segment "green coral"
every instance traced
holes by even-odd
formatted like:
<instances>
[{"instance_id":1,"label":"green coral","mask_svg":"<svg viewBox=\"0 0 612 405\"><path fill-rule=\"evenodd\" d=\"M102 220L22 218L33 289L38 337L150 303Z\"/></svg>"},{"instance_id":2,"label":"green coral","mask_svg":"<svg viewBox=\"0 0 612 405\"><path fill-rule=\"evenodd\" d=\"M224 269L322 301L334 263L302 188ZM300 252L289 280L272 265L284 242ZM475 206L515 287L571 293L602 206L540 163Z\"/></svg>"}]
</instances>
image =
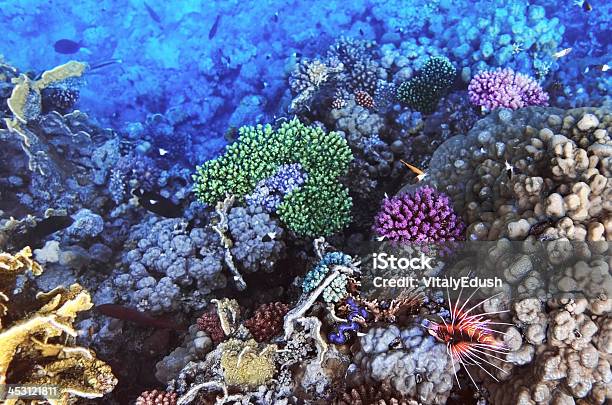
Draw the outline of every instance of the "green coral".
<instances>
[{"instance_id":1,"label":"green coral","mask_svg":"<svg viewBox=\"0 0 612 405\"><path fill-rule=\"evenodd\" d=\"M226 148L226 153L218 158L208 161L196 169L194 190L200 201L213 205L227 195L234 195L241 198L253 191L259 181L275 174L281 165L299 163L308 174L308 178L302 187L289 193L284 199L277 212L282 221L297 234L303 236L318 236L330 234L344 227L350 220L352 201L348 194L348 190L338 182L338 177L347 173L349 164L353 157L345 139L335 132L326 133L321 128L305 126L299 120L295 119L281 125L276 131L269 125L248 126L240 128L238 140Z\"/></svg>"},{"instance_id":2,"label":"green coral","mask_svg":"<svg viewBox=\"0 0 612 405\"><path fill-rule=\"evenodd\" d=\"M425 113L433 113L440 99L448 90L453 83L456 75L456 69L446 57L431 57L416 76L398 86L396 93L398 100L402 103L418 111Z\"/></svg>"},{"instance_id":3,"label":"green coral","mask_svg":"<svg viewBox=\"0 0 612 405\"><path fill-rule=\"evenodd\" d=\"M352 264L352 257L341 252L332 252L326 254L313 269L308 272L302 283L302 287L305 292L310 292L316 289L329 274L332 267L338 265L348 267ZM349 279L345 274L341 274L332 281L332 283L323 290L323 300L329 303L334 302L338 302L348 294L347 290Z\"/></svg>"}]
</instances>

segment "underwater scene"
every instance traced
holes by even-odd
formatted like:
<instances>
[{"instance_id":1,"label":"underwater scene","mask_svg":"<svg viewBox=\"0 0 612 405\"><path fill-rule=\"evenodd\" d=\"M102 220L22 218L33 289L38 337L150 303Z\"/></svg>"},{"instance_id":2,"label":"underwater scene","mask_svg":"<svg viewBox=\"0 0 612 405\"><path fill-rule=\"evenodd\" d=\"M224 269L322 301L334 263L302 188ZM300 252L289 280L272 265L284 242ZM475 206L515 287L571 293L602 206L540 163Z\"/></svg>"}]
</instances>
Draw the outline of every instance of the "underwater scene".
<instances>
[{"instance_id":1,"label":"underwater scene","mask_svg":"<svg viewBox=\"0 0 612 405\"><path fill-rule=\"evenodd\" d=\"M603 405L612 403L612 42L612 2L601 0L206 0L0 0L0 404L259 405Z\"/></svg>"}]
</instances>

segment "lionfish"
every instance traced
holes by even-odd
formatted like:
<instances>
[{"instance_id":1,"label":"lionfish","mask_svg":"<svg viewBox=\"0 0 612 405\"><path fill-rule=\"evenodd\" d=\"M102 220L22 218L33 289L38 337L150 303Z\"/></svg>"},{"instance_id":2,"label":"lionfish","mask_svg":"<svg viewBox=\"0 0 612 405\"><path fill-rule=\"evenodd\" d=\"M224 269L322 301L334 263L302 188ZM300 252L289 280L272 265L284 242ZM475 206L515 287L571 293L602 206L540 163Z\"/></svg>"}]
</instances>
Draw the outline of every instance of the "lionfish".
<instances>
[{"instance_id":1,"label":"lionfish","mask_svg":"<svg viewBox=\"0 0 612 405\"><path fill-rule=\"evenodd\" d=\"M467 366L474 365L479 367L496 381L499 381L483 366L487 364L505 373L507 372L491 362L486 358L493 358L503 362L509 361L497 356L505 354L509 351L496 335L507 335L502 332L491 327L491 325L513 325L508 323L498 322L493 322L488 316L504 313L509 311L496 311L471 314L475 309L502 293L494 295L466 309L467 304L478 290L478 287L459 308L462 288L454 305L451 301L450 294L448 292L448 300L450 315L450 320L441 317L442 324L425 319L422 324L428 331L432 335L439 341L446 344L448 354L450 358L456 380L461 388L457 374L460 366L464 368L473 384L477 386Z\"/></svg>"}]
</instances>

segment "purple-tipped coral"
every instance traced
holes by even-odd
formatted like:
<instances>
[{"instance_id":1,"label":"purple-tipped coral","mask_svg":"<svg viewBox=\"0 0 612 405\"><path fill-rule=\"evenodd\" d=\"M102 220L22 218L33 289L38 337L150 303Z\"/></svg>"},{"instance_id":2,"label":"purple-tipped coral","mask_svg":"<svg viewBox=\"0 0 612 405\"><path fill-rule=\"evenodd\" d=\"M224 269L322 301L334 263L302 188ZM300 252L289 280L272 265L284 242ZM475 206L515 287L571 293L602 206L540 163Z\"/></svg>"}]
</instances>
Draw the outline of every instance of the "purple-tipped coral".
<instances>
[{"instance_id":1,"label":"purple-tipped coral","mask_svg":"<svg viewBox=\"0 0 612 405\"><path fill-rule=\"evenodd\" d=\"M299 163L289 164L280 166L276 174L259 182L256 186L252 194L246 196L245 199L249 205L260 206L268 213L275 212L278 207L282 202L284 196L303 185L307 178L307 174L302 169Z\"/></svg>"},{"instance_id":2,"label":"purple-tipped coral","mask_svg":"<svg viewBox=\"0 0 612 405\"><path fill-rule=\"evenodd\" d=\"M490 110L502 107L513 109L537 105L543 106L548 104L549 96L534 79L526 75L515 72L510 68L502 69L499 68L496 70L481 72L472 79L468 87L469 97L472 104L480 106Z\"/></svg>"},{"instance_id":3,"label":"purple-tipped coral","mask_svg":"<svg viewBox=\"0 0 612 405\"><path fill-rule=\"evenodd\" d=\"M406 193L384 199L380 210L375 219L374 230L380 236L393 241L423 243L432 243L459 240L462 236L464 224L452 207L449 197L443 193L439 193L429 186L425 186L418 189L414 194Z\"/></svg>"}]
</instances>

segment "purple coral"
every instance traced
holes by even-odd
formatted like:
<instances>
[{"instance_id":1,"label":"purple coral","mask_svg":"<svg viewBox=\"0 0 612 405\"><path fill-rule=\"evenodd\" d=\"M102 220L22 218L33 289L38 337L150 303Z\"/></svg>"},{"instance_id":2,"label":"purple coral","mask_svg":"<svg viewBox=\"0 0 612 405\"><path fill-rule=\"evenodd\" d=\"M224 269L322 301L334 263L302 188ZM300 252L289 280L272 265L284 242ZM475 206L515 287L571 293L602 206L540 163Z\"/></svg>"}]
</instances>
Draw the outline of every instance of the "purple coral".
<instances>
[{"instance_id":1,"label":"purple coral","mask_svg":"<svg viewBox=\"0 0 612 405\"><path fill-rule=\"evenodd\" d=\"M374 230L380 236L393 241L423 243L432 243L450 241L461 239L464 228L463 222L454 211L449 197L443 193L439 193L429 186L420 187L414 194L405 193L392 197L388 197L384 199L380 210L375 219Z\"/></svg>"},{"instance_id":2,"label":"purple coral","mask_svg":"<svg viewBox=\"0 0 612 405\"><path fill-rule=\"evenodd\" d=\"M468 87L469 97L472 104L480 106L490 110L502 107L513 109L537 105L543 106L548 104L549 96L534 79L526 75L515 72L510 68L502 69L499 68L496 70L481 72L472 79Z\"/></svg>"},{"instance_id":3,"label":"purple coral","mask_svg":"<svg viewBox=\"0 0 612 405\"><path fill-rule=\"evenodd\" d=\"M158 169L154 160L149 157L131 153L121 157L112 171L109 183L109 191L114 201L118 203L122 201L128 192L135 187L139 187L146 191L152 191L157 185L160 174L160 170Z\"/></svg>"},{"instance_id":4,"label":"purple coral","mask_svg":"<svg viewBox=\"0 0 612 405\"><path fill-rule=\"evenodd\" d=\"M256 186L254 192L244 198L249 205L261 206L266 212L270 213L275 212L282 201L283 197L292 191L299 188L307 180L307 175L302 169L300 163L281 165L276 174L259 182Z\"/></svg>"}]
</instances>

